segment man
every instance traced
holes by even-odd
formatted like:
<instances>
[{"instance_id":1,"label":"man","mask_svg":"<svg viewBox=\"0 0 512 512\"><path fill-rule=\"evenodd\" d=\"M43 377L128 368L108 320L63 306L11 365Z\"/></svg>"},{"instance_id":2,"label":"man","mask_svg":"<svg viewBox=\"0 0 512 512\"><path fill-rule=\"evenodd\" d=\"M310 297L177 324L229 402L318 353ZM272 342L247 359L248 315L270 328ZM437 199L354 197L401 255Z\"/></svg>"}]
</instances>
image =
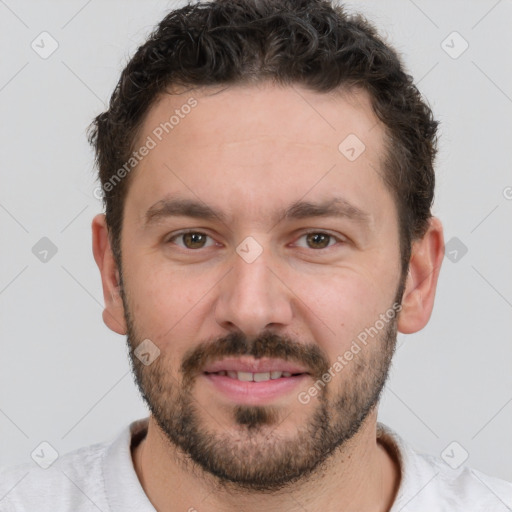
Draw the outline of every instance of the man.
<instances>
[{"instance_id":1,"label":"man","mask_svg":"<svg viewBox=\"0 0 512 512\"><path fill-rule=\"evenodd\" d=\"M127 65L112 96L109 109L94 120L90 139L95 148L106 212L93 218L93 253L101 273L105 301L104 320L110 329L127 337L135 380L150 410L150 417L132 423L113 443L102 443L67 454L46 470L31 473L20 483L25 467L3 471L1 510L222 511L284 510L367 511L497 511L512 508L512 485L464 466L455 471L438 458L418 454L392 430L377 421L377 407L395 349L397 332L412 333L422 329L430 318L444 249L442 225L430 212L433 197L437 123L396 56L362 17L348 17L342 9L322 0L219 0L206 4L194 4L170 13Z\"/></svg>"}]
</instances>

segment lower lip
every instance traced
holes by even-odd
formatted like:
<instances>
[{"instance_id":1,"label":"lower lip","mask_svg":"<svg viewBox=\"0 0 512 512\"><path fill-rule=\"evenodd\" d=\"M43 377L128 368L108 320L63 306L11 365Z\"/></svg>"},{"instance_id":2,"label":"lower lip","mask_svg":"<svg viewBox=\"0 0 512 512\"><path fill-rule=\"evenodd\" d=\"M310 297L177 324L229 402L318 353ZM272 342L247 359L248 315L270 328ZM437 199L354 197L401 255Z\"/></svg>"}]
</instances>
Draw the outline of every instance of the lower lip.
<instances>
[{"instance_id":1,"label":"lower lip","mask_svg":"<svg viewBox=\"0 0 512 512\"><path fill-rule=\"evenodd\" d=\"M204 377L219 391L230 400L240 403L255 405L267 402L280 397L295 390L300 386L304 386L305 382L309 375L305 374L289 377L283 377L261 382L252 382L242 381L226 376L215 374L203 374Z\"/></svg>"}]
</instances>

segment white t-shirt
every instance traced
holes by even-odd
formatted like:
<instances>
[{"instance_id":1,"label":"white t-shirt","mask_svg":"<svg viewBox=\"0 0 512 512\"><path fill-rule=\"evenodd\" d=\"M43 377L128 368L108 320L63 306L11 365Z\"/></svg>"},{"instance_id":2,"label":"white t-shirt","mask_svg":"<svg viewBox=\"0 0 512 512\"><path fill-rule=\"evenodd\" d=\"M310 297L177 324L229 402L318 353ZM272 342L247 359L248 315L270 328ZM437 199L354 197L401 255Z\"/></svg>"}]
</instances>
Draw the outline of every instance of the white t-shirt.
<instances>
[{"instance_id":1,"label":"white t-shirt","mask_svg":"<svg viewBox=\"0 0 512 512\"><path fill-rule=\"evenodd\" d=\"M0 469L0 512L156 512L142 488L133 466L131 455L131 444L139 442L146 435L148 417L133 422L122 430L116 439L81 448L57 458L46 470L31 462ZM387 426L377 423L378 436L385 445L396 453L400 463L402 475L399 491L391 512L498 512L512 511L512 483L483 474L464 465L454 470L440 458L415 452L405 441ZM40 454L42 460L52 456L44 453L46 448L42 447ZM200 510L199 504L195 507Z\"/></svg>"}]
</instances>

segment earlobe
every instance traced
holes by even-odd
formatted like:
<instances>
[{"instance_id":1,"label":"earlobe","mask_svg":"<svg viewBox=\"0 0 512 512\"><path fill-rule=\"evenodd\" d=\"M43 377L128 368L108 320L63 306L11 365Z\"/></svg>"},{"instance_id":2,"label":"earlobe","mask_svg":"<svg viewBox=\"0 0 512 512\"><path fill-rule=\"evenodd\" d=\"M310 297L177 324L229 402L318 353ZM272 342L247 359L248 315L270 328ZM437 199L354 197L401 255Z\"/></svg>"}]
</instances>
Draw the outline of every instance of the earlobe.
<instances>
[{"instance_id":1,"label":"earlobe","mask_svg":"<svg viewBox=\"0 0 512 512\"><path fill-rule=\"evenodd\" d=\"M124 307L119 290L119 271L113 255L109 238L109 233L104 214L97 214L92 221L92 244L93 254L97 265L100 271L105 305L103 316L104 323L113 331L119 334L123 335L127 333L124 311Z\"/></svg>"},{"instance_id":2,"label":"earlobe","mask_svg":"<svg viewBox=\"0 0 512 512\"><path fill-rule=\"evenodd\" d=\"M437 284L444 253L444 241L442 224L438 218L432 217L429 222L429 227L423 238L413 243L408 275L402 301L402 308L398 320L398 328L399 332L407 334L419 331L428 323L432 312Z\"/></svg>"}]
</instances>

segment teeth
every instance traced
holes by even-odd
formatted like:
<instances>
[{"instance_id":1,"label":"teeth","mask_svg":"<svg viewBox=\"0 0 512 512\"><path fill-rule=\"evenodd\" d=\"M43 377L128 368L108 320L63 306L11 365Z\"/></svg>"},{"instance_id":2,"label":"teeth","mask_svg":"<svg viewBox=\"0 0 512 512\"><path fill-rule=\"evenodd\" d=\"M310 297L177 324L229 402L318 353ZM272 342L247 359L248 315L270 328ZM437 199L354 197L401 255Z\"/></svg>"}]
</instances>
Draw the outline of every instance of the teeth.
<instances>
[{"instance_id":1,"label":"teeth","mask_svg":"<svg viewBox=\"0 0 512 512\"><path fill-rule=\"evenodd\" d=\"M241 372L231 371L220 371L216 373L219 375L225 376L242 381L249 382L253 381L258 382L273 380L283 377L290 377L293 375L289 372L285 372L277 371L254 373L248 372L239 371Z\"/></svg>"},{"instance_id":2,"label":"teeth","mask_svg":"<svg viewBox=\"0 0 512 512\"><path fill-rule=\"evenodd\" d=\"M254 381L257 382L266 381L270 380L270 372L263 372L261 373L254 373Z\"/></svg>"},{"instance_id":3,"label":"teeth","mask_svg":"<svg viewBox=\"0 0 512 512\"><path fill-rule=\"evenodd\" d=\"M238 380L243 381L253 381L253 374L249 372L237 372L237 376Z\"/></svg>"}]
</instances>

